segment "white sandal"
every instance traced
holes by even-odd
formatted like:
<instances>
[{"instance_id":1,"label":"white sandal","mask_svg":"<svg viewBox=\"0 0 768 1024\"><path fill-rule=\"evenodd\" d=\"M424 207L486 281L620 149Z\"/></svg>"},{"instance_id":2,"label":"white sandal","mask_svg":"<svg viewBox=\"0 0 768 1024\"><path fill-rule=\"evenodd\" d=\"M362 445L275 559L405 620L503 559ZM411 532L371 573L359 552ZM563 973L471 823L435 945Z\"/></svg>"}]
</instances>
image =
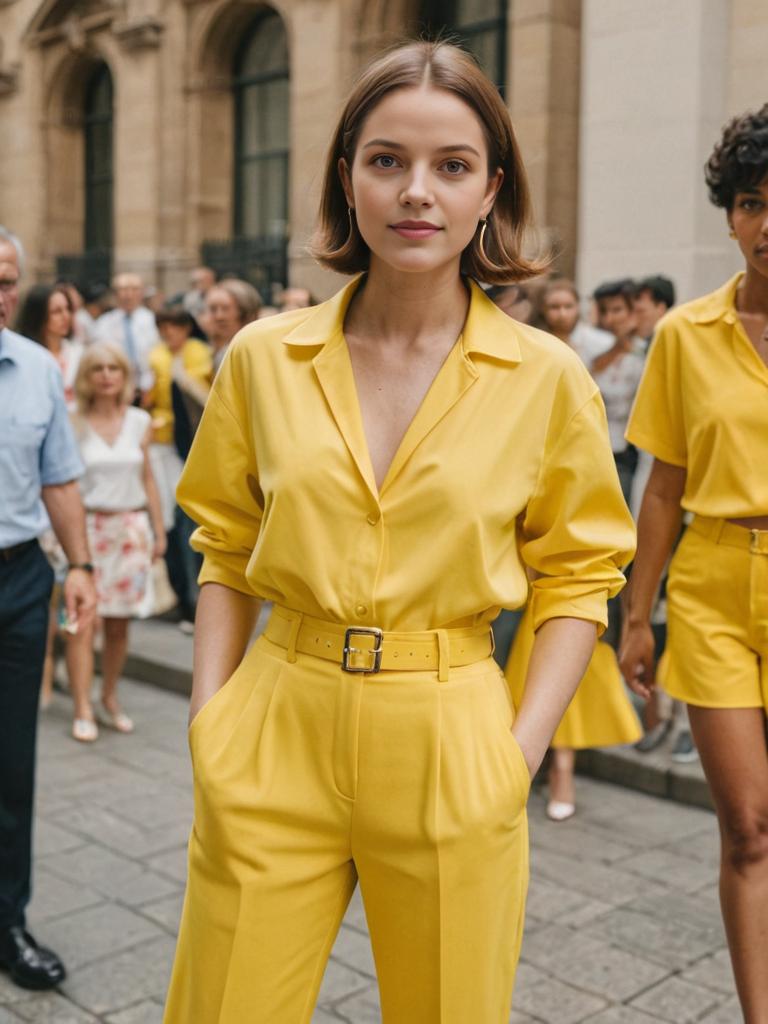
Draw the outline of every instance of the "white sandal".
<instances>
[{"instance_id":1,"label":"white sandal","mask_svg":"<svg viewBox=\"0 0 768 1024\"><path fill-rule=\"evenodd\" d=\"M564 802L551 800L547 803L546 812L548 818L555 822L562 822L574 816L576 808L573 803Z\"/></svg>"},{"instance_id":2,"label":"white sandal","mask_svg":"<svg viewBox=\"0 0 768 1024\"><path fill-rule=\"evenodd\" d=\"M101 724L120 733L127 734L134 732L134 723L131 718L122 711L114 712L109 711L103 704L98 709L97 714Z\"/></svg>"},{"instance_id":3,"label":"white sandal","mask_svg":"<svg viewBox=\"0 0 768 1024\"><path fill-rule=\"evenodd\" d=\"M98 737L98 728L96 722L89 719L79 718L75 718L72 727L72 736L76 741L84 743L93 743Z\"/></svg>"}]
</instances>

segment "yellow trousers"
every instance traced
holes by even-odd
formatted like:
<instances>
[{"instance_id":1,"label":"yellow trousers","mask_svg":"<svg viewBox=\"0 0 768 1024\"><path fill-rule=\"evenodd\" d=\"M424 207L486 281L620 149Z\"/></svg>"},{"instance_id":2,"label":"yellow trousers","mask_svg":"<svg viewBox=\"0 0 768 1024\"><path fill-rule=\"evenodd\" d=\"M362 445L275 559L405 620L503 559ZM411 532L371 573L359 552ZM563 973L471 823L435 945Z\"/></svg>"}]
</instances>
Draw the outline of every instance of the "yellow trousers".
<instances>
[{"instance_id":1,"label":"yellow trousers","mask_svg":"<svg viewBox=\"0 0 768 1024\"><path fill-rule=\"evenodd\" d=\"M393 1024L507 1024L514 978L521 943L528 876L527 799L530 780L523 754L509 729L514 715L502 674L490 658L439 673L435 671L385 671L370 675L351 675L329 660L287 651L262 635L226 685L201 710L189 730L195 782L195 818L189 849L189 879L164 1024L303 1024L310 1021L329 953L356 883L360 883L375 958L384 1021Z\"/></svg>"}]
</instances>

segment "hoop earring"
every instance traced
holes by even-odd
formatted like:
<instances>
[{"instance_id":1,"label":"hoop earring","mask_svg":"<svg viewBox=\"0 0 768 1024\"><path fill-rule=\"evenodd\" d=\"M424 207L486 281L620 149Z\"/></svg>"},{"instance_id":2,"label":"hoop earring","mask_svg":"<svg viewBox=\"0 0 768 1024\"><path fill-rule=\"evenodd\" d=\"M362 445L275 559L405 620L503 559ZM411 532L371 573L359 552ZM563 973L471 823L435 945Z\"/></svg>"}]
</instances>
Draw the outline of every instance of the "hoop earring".
<instances>
[{"instance_id":1,"label":"hoop earring","mask_svg":"<svg viewBox=\"0 0 768 1024\"><path fill-rule=\"evenodd\" d=\"M354 232L353 209L351 206L348 206L349 234L345 243L345 247L349 245L352 241Z\"/></svg>"},{"instance_id":2,"label":"hoop earring","mask_svg":"<svg viewBox=\"0 0 768 1024\"><path fill-rule=\"evenodd\" d=\"M736 239L737 235L733 228L731 228L729 232L729 237L732 239Z\"/></svg>"},{"instance_id":3,"label":"hoop earring","mask_svg":"<svg viewBox=\"0 0 768 1024\"><path fill-rule=\"evenodd\" d=\"M484 243L488 222L486 217L481 220L481 227L478 245L480 253L485 261L489 262L487 254L484 247Z\"/></svg>"}]
</instances>

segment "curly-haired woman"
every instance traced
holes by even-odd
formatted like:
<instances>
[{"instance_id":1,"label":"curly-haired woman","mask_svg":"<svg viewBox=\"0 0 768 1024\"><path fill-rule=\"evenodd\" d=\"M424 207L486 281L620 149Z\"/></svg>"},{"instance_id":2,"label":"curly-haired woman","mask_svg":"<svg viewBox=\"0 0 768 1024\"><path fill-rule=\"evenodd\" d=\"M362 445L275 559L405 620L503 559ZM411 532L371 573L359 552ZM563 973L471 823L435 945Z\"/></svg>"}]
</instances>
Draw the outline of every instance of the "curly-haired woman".
<instances>
[{"instance_id":1,"label":"curly-haired woman","mask_svg":"<svg viewBox=\"0 0 768 1024\"><path fill-rule=\"evenodd\" d=\"M668 643L662 679L668 694L688 704L690 722L719 819L722 844L720 887L722 908L738 991L747 1024L768 1021L768 973L765 962L768 910L768 744L765 733L768 702L768 103L760 111L731 120L705 167L711 201L725 210L730 231L745 258L745 269L716 291L673 310L659 324L627 433L628 440L656 457L639 516L639 546L632 577L621 660L625 676L642 696L649 697L654 681L653 638L648 618L659 578L679 531L683 509L693 517L671 563L668 590Z\"/></svg>"}]
</instances>

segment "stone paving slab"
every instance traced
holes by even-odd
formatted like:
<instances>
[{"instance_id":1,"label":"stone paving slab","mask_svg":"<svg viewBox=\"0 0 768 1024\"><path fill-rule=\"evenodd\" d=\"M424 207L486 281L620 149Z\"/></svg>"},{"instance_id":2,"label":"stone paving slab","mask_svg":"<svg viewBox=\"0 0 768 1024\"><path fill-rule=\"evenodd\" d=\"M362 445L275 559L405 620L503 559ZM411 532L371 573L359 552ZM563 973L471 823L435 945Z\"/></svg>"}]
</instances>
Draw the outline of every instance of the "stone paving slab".
<instances>
[{"instance_id":1,"label":"stone paving slab","mask_svg":"<svg viewBox=\"0 0 768 1024\"><path fill-rule=\"evenodd\" d=\"M104 731L93 748L78 747L68 736L70 704L61 694L41 718L35 892L29 923L37 936L61 952L70 975L57 993L31 994L16 988L0 973L0 1024L160 1024L182 901L191 810L191 777L185 733L186 701L172 692L127 681L121 686L125 703L137 723L137 732L129 738ZM591 779L578 779L579 812L573 821L555 825L544 817L544 794L535 786L530 801L532 872L526 932L510 1024L650 1024L704 1021L708 1024L736 1024L740 1021L717 901L717 827L712 813ZM362 901L357 893L346 915L324 977L313 1024L378 1024L381 1020L375 974Z\"/></svg>"}]
</instances>

